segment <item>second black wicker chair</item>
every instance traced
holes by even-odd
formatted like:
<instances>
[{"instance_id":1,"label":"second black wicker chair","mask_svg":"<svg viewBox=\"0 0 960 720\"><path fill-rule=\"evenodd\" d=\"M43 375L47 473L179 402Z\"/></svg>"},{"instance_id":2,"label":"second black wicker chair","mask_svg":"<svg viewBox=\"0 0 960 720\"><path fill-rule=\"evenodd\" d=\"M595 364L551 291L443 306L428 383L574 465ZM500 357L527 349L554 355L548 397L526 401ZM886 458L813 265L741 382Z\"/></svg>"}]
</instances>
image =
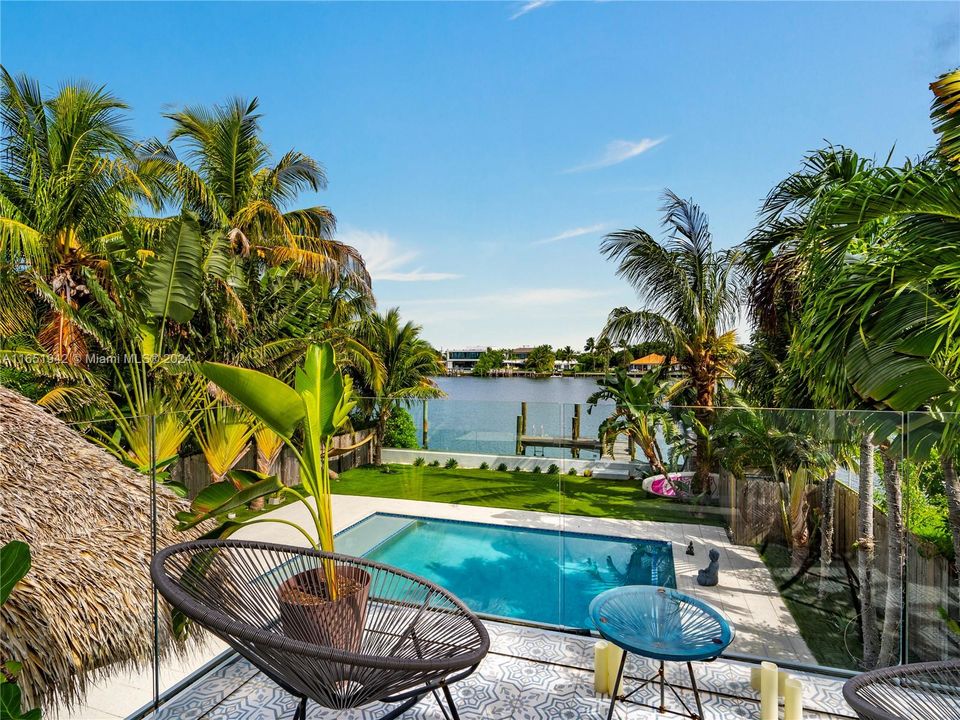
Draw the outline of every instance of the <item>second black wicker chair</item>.
<instances>
[{"instance_id":1,"label":"second black wicker chair","mask_svg":"<svg viewBox=\"0 0 960 720\"><path fill-rule=\"evenodd\" d=\"M846 682L843 689L844 698L862 720L960 720L960 660L911 664L880 669L861 674Z\"/></svg>"},{"instance_id":2,"label":"second black wicker chair","mask_svg":"<svg viewBox=\"0 0 960 720\"><path fill-rule=\"evenodd\" d=\"M448 685L473 673L489 649L489 637L483 625L456 597L423 578L378 563L296 547L253 542L200 540L163 549L154 559L150 571L160 594L188 617L217 635L284 689L300 699L295 720L305 720L307 698L327 708L342 710L374 702L399 703L382 718L396 718L432 691L445 715L444 700L453 718L459 717ZM323 602L324 580L333 566L338 586L350 602Z\"/></svg>"}]
</instances>

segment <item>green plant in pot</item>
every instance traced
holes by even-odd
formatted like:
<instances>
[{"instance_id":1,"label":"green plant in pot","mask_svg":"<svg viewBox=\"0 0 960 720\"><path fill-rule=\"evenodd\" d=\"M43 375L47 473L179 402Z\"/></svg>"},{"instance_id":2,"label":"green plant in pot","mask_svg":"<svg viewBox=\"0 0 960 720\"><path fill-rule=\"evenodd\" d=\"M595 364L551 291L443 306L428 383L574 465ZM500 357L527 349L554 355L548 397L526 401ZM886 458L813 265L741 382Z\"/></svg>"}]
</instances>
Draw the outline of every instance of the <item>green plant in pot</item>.
<instances>
[{"instance_id":1,"label":"green plant in pot","mask_svg":"<svg viewBox=\"0 0 960 720\"><path fill-rule=\"evenodd\" d=\"M277 379L251 369L215 363L203 363L200 372L279 437L298 460L303 491L284 486L278 477L249 471L231 471L231 483L213 484L197 497L190 512L179 515L182 530L211 518L223 520L235 514L235 521L221 525L220 538L230 534L243 525L261 522L281 522L296 528L314 547L332 553L334 549L329 459L334 452L333 438L349 424L349 414L356 404L350 377L343 375L337 367L334 349L330 343L308 348L302 367L297 368L293 388ZM278 587L281 620L287 633L304 640L349 650L357 649L360 638L371 578L363 569L339 565L325 558L318 567L295 574ZM305 505L314 526L309 530L287 520L245 510L250 501L276 492L296 498Z\"/></svg>"}]
</instances>

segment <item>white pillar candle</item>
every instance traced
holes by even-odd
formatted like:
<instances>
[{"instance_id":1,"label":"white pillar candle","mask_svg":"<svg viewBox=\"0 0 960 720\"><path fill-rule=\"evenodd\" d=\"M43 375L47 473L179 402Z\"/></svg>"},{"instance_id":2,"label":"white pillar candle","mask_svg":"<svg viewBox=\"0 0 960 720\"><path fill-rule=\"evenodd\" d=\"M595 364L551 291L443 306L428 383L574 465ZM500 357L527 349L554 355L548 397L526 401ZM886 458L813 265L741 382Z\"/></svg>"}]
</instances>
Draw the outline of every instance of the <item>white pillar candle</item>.
<instances>
[{"instance_id":1,"label":"white pillar candle","mask_svg":"<svg viewBox=\"0 0 960 720\"><path fill-rule=\"evenodd\" d=\"M755 692L759 693L761 689L761 667L752 667L750 671L750 686ZM782 698L785 692L785 685L786 681L791 676L786 672L781 669L778 673L778 696Z\"/></svg>"},{"instance_id":2,"label":"white pillar candle","mask_svg":"<svg viewBox=\"0 0 960 720\"><path fill-rule=\"evenodd\" d=\"M760 720L778 720L778 669L775 663L768 662L761 662L761 687Z\"/></svg>"},{"instance_id":3,"label":"white pillar candle","mask_svg":"<svg viewBox=\"0 0 960 720\"><path fill-rule=\"evenodd\" d=\"M608 649L609 643L604 640L599 640L595 646L595 692L602 695L608 693L608 677L607 666L609 655Z\"/></svg>"},{"instance_id":4,"label":"white pillar candle","mask_svg":"<svg viewBox=\"0 0 960 720\"><path fill-rule=\"evenodd\" d=\"M786 681L785 692L784 715L784 720L803 720L803 687L800 680L794 678L790 678Z\"/></svg>"},{"instance_id":5,"label":"white pillar candle","mask_svg":"<svg viewBox=\"0 0 960 720\"><path fill-rule=\"evenodd\" d=\"M624 651L617 646L611 643L608 648L607 659L608 692L613 696L619 692L619 688L617 684L617 677Z\"/></svg>"}]
</instances>

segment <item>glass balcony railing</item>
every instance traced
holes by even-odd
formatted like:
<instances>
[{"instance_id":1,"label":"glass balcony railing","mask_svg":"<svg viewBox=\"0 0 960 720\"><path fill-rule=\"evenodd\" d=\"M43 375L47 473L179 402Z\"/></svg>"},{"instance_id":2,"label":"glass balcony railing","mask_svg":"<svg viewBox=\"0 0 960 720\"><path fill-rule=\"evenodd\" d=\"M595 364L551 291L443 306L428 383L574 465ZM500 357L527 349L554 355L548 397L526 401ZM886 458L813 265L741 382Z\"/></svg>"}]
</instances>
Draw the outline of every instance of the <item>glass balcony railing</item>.
<instances>
[{"instance_id":1,"label":"glass balcony railing","mask_svg":"<svg viewBox=\"0 0 960 720\"><path fill-rule=\"evenodd\" d=\"M438 582L487 619L584 635L593 631L587 610L591 599L607 588L634 583L673 587L713 604L737 629L729 657L842 674L882 665L960 657L958 586L948 499L956 466L944 460L958 418L922 414L745 408L647 407L626 409L613 404L464 401L443 399L393 404L385 429L356 415L352 431L337 438L330 456L333 523L338 551L395 565ZM295 455L240 417L166 413L50 426L63 442L36 447L41 467L60 468L64 503L40 495L19 499L25 522L54 524L62 544L59 577L50 576L49 548L35 547L33 606L37 625L88 622L82 608L96 607L100 623L63 647L56 632L30 634L29 652L65 659L84 670L49 676L26 701L51 706L81 686L82 673L94 673L79 702L60 716L81 718L85 708L123 718L144 706L147 711L199 676L229 648L197 627L183 629L149 582L148 563L157 548L194 537L218 523L274 518L303 523L308 514L282 490L192 528L177 530L178 517L213 482L232 482L229 469L248 469L276 475L289 488L301 483ZM258 522L233 536L304 545L304 538L291 525ZM366 413L381 408L372 398L359 404Z\"/></svg>"}]
</instances>

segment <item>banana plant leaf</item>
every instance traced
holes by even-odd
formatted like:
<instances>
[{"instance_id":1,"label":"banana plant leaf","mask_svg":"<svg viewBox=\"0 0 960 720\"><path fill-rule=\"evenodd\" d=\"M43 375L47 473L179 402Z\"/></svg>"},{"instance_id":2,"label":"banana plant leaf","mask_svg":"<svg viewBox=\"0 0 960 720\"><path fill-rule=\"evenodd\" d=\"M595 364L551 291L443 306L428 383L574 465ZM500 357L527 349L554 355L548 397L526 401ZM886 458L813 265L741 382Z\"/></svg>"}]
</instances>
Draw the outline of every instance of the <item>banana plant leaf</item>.
<instances>
[{"instance_id":1,"label":"banana plant leaf","mask_svg":"<svg viewBox=\"0 0 960 720\"><path fill-rule=\"evenodd\" d=\"M16 584L29 572L31 565L31 557L28 545L20 541L11 541L0 548L0 605L5 602Z\"/></svg>"},{"instance_id":2,"label":"banana plant leaf","mask_svg":"<svg viewBox=\"0 0 960 720\"><path fill-rule=\"evenodd\" d=\"M0 716L5 720L40 720L42 711L38 708L25 712L21 711L22 695L21 690L19 686L12 682L3 681L0 685Z\"/></svg>"},{"instance_id":3,"label":"banana plant leaf","mask_svg":"<svg viewBox=\"0 0 960 720\"><path fill-rule=\"evenodd\" d=\"M296 391L281 381L255 370L218 363L205 362L201 365L200 372L209 380L217 385L268 427L284 439L289 440L304 418L305 412L304 401Z\"/></svg>"},{"instance_id":4,"label":"banana plant leaf","mask_svg":"<svg viewBox=\"0 0 960 720\"><path fill-rule=\"evenodd\" d=\"M203 278L203 249L201 239L202 232L197 218L185 210L165 231L159 253L146 265L143 289L145 310L149 316L158 320L171 319L179 323L188 323L199 307Z\"/></svg>"},{"instance_id":5,"label":"banana plant leaf","mask_svg":"<svg viewBox=\"0 0 960 720\"><path fill-rule=\"evenodd\" d=\"M240 511L245 515L249 505L252 501L280 491L284 486L278 477L266 475L252 471L231 471L229 477L238 479L242 486L239 490L230 482L221 482L212 484L203 489L192 502L190 510L178 512L176 518L178 522L177 529L181 531L190 529L207 520L222 518L228 514ZM252 513L259 514L260 510Z\"/></svg>"}]
</instances>

